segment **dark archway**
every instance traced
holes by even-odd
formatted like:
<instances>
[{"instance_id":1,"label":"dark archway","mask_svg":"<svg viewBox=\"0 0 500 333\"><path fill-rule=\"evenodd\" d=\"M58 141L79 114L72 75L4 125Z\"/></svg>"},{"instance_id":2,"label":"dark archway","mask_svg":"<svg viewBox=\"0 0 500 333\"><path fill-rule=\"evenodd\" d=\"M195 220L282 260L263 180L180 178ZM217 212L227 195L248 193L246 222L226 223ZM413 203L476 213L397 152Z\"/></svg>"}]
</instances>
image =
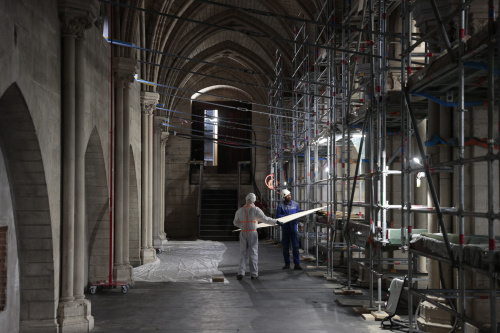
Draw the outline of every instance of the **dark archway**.
<instances>
[{"instance_id":1,"label":"dark archway","mask_svg":"<svg viewBox=\"0 0 500 333\"><path fill-rule=\"evenodd\" d=\"M103 151L101 141L96 128L95 127L90 136L85 155L85 183L87 226L88 282L93 283L109 279L109 269L110 225L109 220L110 216L109 211L109 191Z\"/></svg>"},{"instance_id":2,"label":"dark archway","mask_svg":"<svg viewBox=\"0 0 500 333\"><path fill-rule=\"evenodd\" d=\"M141 226L139 216L139 198L138 185L136 171L135 159L132 148L130 145L129 152L130 159L129 166L129 256L130 264L134 267L141 265L140 253L141 245Z\"/></svg>"},{"instance_id":3,"label":"dark archway","mask_svg":"<svg viewBox=\"0 0 500 333\"><path fill-rule=\"evenodd\" d=\"M18 85L14 83L5 92L0 99L0 143L7 171L7 176L10 184L12 204L17 235L17 248L19 261L21 313L20 326L21 331L29 328L35 330L42 326L46 329L50 326L57 327L56 319L57 299L56 292L54 246L52 235L51 214L47 187L45 170L37 134L28 106Z\"/></svg>"}]
</instances>

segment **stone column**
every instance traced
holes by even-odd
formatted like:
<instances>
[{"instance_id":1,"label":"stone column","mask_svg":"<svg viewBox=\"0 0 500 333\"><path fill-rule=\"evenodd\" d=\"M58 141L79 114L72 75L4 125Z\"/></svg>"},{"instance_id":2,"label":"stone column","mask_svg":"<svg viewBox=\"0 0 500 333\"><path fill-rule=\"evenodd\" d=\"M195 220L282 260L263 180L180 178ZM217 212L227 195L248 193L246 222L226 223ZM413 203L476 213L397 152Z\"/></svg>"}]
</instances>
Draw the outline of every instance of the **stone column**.
<instances>
[{"instance_id":1,"label":"stone column","mask_svg":"<svg viewBox=\"0 0 500 333\"><path fill-rule=\"evenodd\" d=\"M161 160L162 150L161 138L163 123L163 118L154 118L153 151L153 241L154 247L160 247L165 237L163 222L161 219L162 213L162 205L161 185L163 177L162 176ZM164 149L163 154L164 156Z\"/></svg>"},{"instance_id":2,"label":"stone column","mask_svg":"<svg viewBox=\"0 0 500 333\"><path fill-rule=\"evenodd\" d=\"M66 89L63 95L63 118L62 116L63 132L62 152L63 158L63 172L62 222L62 235L63 239L62 258L62 276L61 303L74 301L73 290L74 260L74 228L75 206L74 198L75 192L75 75L74 71L75 63L75 35L67 35L63 37L63 84Z\"/></svg>"},{"instance_id":3,"label":"stone column","mask_svg":"<svg viewBox=\"0 0 500 333\"><path fill-rule=\"evenodd\" d=\"M115 107L115 124L114 149L115 153L114 182L114 255L113 261L114 279L121 280L121 274L119 274L123 269L123 186L123 83L123 79L115 71L114 75Z\"/></svg>"},{"instance_id":4,"label":"stone column","mask_svg":"<svg viewBox=\"0 0 500 333\"><path fill-rule=\"evenodd\" d=\"M123 186L123 228L123 258L124 264L131 269L129 254L129 214L130 200L129 196L130 174L129 176L130 162L130 84L125 83L124 88L123 129Z\"/></svg>"},{"instance_id":5,"label":"stone column","mask_svg":"<svg viewBox=\"0 0 500 333\"><path fill-rule=\"evenodd\" d=\"M76 144L75 159L76 163L75 168L75 227L74 246L75 247L74 260L75 264L74 269L74 293L75 299L84 299L84 287L85 259L84 255L85 251L85 226L86 224L85 213L85 142L86 144L84 129L85 119L84 115L85 111L84 98L84 39L79 37L76 41L76 83L75 98L76 102L75 107L76 115L75 132Z\"/></svg>"},{"instance_id":6,"label":"stone column","mask_svg":"<svg viewBox=\"0 0 500 333\"><path fill-rule=\"evenodd\" d=\"M148 128L147 132L148 148L148 152L147 156L148 162L148 190L147 194L148 210L148 227L147 225L148 235L147 240L148 248L153 249L153 214L154 210L153 201L153 156L154 152L153 147L153 121L154 117L152 113L151 115L148 115L148 119L147 124Z\"/></svg>"},{"instance_id":7,"label":"stone column","mask_svg":"<svg viewBox=\"0 0 500 333\"><path fill-rule=\"evenodd\" d=\"M137 61L133 59L117 57L114 61L115 87L115 125L116 129L115 134L115 148L116 154L115 163L115 238L114 273L116 280L124 281L131 283L133 279L133 272L129 258L129 169L130 123L130 85L134 80L134 75L137 71Z\"/></svg>"},{"instance_id":8,"label":"stone column","mask_svg":"<svg viewBox=\"0 0 500 333\"><path fill-rule=\"evenodd\" d=\"M164 131L161 135L161 170L160 168L161 176L161 188L160 186L161 194L161 227L160 231L162 236L164 240L166 240L165 225L165 212L166 208L165 195L165 181L166 177L165 172L165 154L166 144L168 140L169 133Z\"/></svg>"},{"instance_id":9,"label":"stone column","mask_svg":"<svg viewBox=\"0 0 500 333\"><path fill-rule=\"evenodd\" d=\"M61 302L70 302L74 300L73 293L74 250L74 228L75 204L74 200L75 188L75 75L74 71L75 65L75 35L65 35L63 38L63 83L65 90L62 97L63 115L62 119L63 129L62 156L63 154L63 169L62 228L63 245L62 252L62 279Z\"/></svg>"},{"instance_id":10,"label":"stone column","mask_svg":"<svg viewBox=\"0 0 500 333\"><path fill-rule=\"evenodd\" d=\"M62 30L63 89L62 94L62 158L63 164L62 171L63 175L62 194L62 240L61 295L58 307L58 323L60 332L84 332L92 330L94 325L90 304L83 296L84 280L85 223L84 160L85 149L84 132L84 114L85 110L84 99L84 32L91 27L97 17L99 2L92 0L84 3L74 0L59 0L58 4Z\"/></svg>"},{"instance_id":11,"label":"stone column","mask_svg":"<svg viewBox=\"0 0 500 333\"><path fill-rule=\"evenodd\" d=\"M150 189L149 176L149 172L150 168L149 163L149 140L149 123L150 117L153 113L160 96L153 92L141 92L142 125L142 131L141 174L141 262L144 264L155 261L156 258L154 249L149 246L148 240L151 235L149 230L150 222L149 216L150 208L149 193Z\"/></svg>"}]
</instances>

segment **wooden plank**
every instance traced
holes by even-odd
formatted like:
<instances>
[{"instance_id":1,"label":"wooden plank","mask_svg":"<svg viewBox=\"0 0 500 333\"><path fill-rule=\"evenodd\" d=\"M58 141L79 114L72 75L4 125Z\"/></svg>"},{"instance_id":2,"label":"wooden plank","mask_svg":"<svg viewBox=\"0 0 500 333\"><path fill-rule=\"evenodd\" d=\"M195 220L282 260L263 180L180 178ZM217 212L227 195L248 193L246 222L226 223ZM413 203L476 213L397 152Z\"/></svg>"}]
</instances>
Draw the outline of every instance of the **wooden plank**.
<instances>
[{"instance_id":1,"label":"wooden plank","mask_svg":"<svg viewBox=\"0 0 500 333\"><path fill-rule=\"evenodd\" d=\"M366 314L372 312L363 307L353 307L352 309L355 313L360 314Z\"/></svg>"},{"instance_id":2,"label":"wooden plank","mask_svg":"<svg viewBox=\"0 0 500 333\"><path fill-rule=\"evenodd\" d=\"M322 207L313 209L289 215L282 217L281 217L277 220L283 223L286 223L296 219L313 213L319 210L327 207L328 206L324 206ZM260 223L258 224L257 225L257 229L273 226L265 223ZM232 231L235 232L242 230L240 229L236 229Z\"/></svg>"},{"instance_id":3,"label":"wooden plank","mask_svg":"<svg viewBox=\"0 0 500 333\"><path fill-rule=\"evenodd\" d=\"M385 311L379 311L381 312L376 311L372 311L371 314L375 319L375 320L380 321L389 316Z\"/></svg>"},{"instance_id":4,"label":"wooden plank","mask_svg":"<svg viewBox=\"0 0 500 333\"><path fill-rule=\"evenodd\" d=\"M363 314L361 315L364 320L371 321L375 321L375 317L374 317L370 314Z\"/></svg>"},{"instance_id":5,"label":"wooden plank","mask_svg":"<svg viewBox=\"0 0 500 333\"><path fill-rule=\"evenodd\" d=\"M212 282L224 282L224 277L212 277Z\"/></svg>"},{"instance_id":6,"label":"wooden plank","mask_svg":"<svg viewBox=\"0 0 500 333\"><path fill-rule=\"evenodd\" d=\"M278 218L278 222L279 221L283 223L286 223L296 219L310 214L327 207L328 206L324 206L322 207L313 209L305 211L300 212L282 217Z\"/></svg>"}]
</instances>

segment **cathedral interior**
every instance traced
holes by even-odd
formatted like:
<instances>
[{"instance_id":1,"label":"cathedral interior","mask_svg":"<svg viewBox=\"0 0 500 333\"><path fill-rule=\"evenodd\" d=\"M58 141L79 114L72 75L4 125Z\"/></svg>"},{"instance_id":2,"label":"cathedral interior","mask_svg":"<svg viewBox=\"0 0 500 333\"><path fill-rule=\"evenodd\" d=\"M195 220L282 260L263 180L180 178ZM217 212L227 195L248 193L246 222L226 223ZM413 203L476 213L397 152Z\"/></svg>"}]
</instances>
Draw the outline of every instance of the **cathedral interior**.
<instances>
[{"instance_id":1,"label":"cathedral interior","mask_svg":"<svg viewBox=\"0 0 500 333\"><path fill-rule=\"evenodd\" d=\"M418 332L500 332L500 76L499 1L487 0L91 0L0 0L0 128L0 332L137 332L163 325L163 332L377 332L387 328ZM233 219L250 192L266 216L274 217L286 189L302 211L319 209L299 219L298 230L304 272L283 271L280 244L283 234L280 227L259 228L260 280L236 279L239 251ZM170 268L188 270L186 265L207 268L195 283L169 277ZM362 299L356 314L338 304ZM228 309L227 313L207 323L215 308ZM277 310L291 305L294 310L287 315ZM167 319L157 323L145 311ZM150 280L154 269L160 279Z\"/></svg>"}]
</instances>

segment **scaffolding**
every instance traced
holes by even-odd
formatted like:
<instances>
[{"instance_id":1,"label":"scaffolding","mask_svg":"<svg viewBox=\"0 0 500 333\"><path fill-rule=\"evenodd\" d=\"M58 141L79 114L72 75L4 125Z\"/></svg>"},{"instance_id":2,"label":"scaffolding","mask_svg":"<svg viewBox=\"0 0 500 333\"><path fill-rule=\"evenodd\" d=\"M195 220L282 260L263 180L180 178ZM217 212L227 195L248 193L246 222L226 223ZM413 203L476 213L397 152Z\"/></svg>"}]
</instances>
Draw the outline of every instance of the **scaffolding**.
<instances>
[{"instance_id":1,"label":"scaffolding","mask_svg":"<svg viewBox=\"0 0 500 333\"><path fill-rule=\"evenodd\" d=\"M307 253L314 248L317 266L320 251L327 253L327 277L331 277L339 262L347 264L347 288L351 288L352 269L367 272L371 306L382 306L382 280L403 274L408 278L409 332L417 328L420 318L414 318L413 304L425 301L450 314L455 320L449 321L452 329L495 332L499 329L497 313L500 264L495 230L500 224L500 203L499 128L495 132L500 116L498 73L500 38L496 38L500 26L493 1L451 0L445 5L434 0L399 1L387 0L326 1L313 19L327 24L298 24L293 27L294 45L290 64L277 50L275 79L269 103L271 143L270 170L276 182L268 198L274 210L282 198L277 194L284 188L291 188L292 196L304 210L326 205L327 209L322 216L309 217L300 222L303 249ZM274 232L272 237L279 241L280 233ZM477 252L468 242L477 242ZM394 271L397 264L408 268ZM479 306L481 315L470 310ZM472 182L480 176L480 185Z\"/></svg>"}]
</instances>

